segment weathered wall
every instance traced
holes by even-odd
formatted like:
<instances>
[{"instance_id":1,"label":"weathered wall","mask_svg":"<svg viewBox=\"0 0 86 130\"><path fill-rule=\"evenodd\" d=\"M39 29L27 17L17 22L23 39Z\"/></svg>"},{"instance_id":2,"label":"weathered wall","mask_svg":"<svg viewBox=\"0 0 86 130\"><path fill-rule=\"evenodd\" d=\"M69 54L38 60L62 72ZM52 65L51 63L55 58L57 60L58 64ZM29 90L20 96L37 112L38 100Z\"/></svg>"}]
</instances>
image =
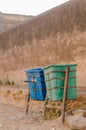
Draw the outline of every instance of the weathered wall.
<instances>
[{"instance_id":1,"label":"weathered wall","mask_svg":"<svg viewBox=\"0 0 86 130\"><path fill-rule=\"evenodd\" d=\"M23 80L25 77L23 70L28 68L37 67L41 67L45 66L49 64L66 63L78 63L78 69L77 67L78 73L78 86L85 86L86 80L85 82L86 73L85 69L86 63L86 5L86 0L71 0L71 1L64 4L40 15L25 23L13 29L1 34L0 37L0 65L1 73L0 77L2 77L4 81L5 80L7 76L16 83L21 84L19 83L23 83Z\"/></svg>"}]
</instances>

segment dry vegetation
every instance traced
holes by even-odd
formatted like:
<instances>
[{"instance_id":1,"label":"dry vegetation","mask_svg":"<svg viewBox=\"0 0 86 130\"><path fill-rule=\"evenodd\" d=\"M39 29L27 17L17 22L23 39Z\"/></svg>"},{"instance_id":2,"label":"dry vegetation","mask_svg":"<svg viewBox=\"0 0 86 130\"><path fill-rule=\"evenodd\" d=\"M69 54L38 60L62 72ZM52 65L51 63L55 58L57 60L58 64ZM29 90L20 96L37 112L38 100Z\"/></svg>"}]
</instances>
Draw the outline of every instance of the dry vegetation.
<instances>
[{"instance_id":1,"label":"dry vegetation","mask_svg":"<svg viewBox=\"0 0 86 130\"><path fill-rule=\"evenodd\" d=\"M60 116L62 111L62 101L51 101L49 102L48 103L48 107L45 107L45 112L44 119L52 119L56 118ZM72 114L72 111L80 109L85 110L86 110L86 96L78 96L76 100L67 100L66 103L66 115L68 115ZM86 113L84 113L83 115L85 118L86 114Z\"/></svg>"},{"instance_id":2,"label":"dry vegetation","mask_svg":"<svg viewBox=\"0 0 86 130\"><path fill-rule=\"evenodd\" d=\"M16 26L25 21L28 20L32 19L33 16L20 15L14 14L8 14L0 12L0 33L6 31L6 30Z\"/></svg>"},{"instance_id":3,"label":"dry vegetation","mask_svg":"<svg viewBox=\"0 0 86 130\"><path fill-rule=\"evenodd\" d=\"M49 64L66 63L78 63L78 85L84 86L86 84L85 79L82 78L86 76L85 72L86 60L86 0L72 0L62 5L42 14L25 23L18 26L13 29L12 29L0 34L0 64L1 72L0 70L1 76L0 74L1 80L3 76L6 80L7 75L11 81L17 82L15 81L18 79L20 83L24 78L23 74L24 76L23 70L27 68L37 67L42 66L42 67ZM19 74L22 70L22 76L21 74L19 75ZM20 80L18 76L21 76Z\"/></svg>"}]
</instances>

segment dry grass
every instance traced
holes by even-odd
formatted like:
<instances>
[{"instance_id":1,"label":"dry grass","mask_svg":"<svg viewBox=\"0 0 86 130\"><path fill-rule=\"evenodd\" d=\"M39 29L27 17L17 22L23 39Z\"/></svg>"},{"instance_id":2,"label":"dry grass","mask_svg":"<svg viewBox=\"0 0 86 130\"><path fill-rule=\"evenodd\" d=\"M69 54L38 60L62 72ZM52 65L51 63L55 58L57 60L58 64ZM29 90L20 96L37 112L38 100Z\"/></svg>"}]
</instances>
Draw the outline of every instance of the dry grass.
<instances>
[{"instance_id":1,"label":"dry grass","mask_svg":"<svg viewBox=\"0 0 86 130\"><path fill-rule=\"evenodd\" d=\"M74 0L76 1L70 0L72 1L68 2L67 3L53 9L43 14L33 18L32 20L26 22L26 23L16 27L13 29L9 30L6 32L1 34L0 37L0 42L1 40L0 46L1 48L6 49L15 45L20 46L20 45L24 45L25 43L30 44L35 38L38 41L43 39L55 36L58 32L62 34L67 33L73 32L73 30L77 30L84 31L86 30L86 5L86 0Z\"/></svg>"},{"instance_id":2,"label":"dry grass","mask_svg":"<svg viewBox=\"0 0 86 130\"><path fill-rule=\"evenodd\" d=\"M49 101L48 104L48 108L46 104L44 118L45 120L49 120L52 119L57 118L61 115L62 107L62 101L56 101L58 102L52 101L54 102ZM68 100L66 103L66 114L72 114L72 111L76 110L80 108L86 110L86 96L79 96L79 98L78 96L76 100ZM82 115L85 117L86 117L86 112Z\"/></svg>"},{"instance_id":3,"label":"dry grass","mask_svg":"<svg viewBox=\"0 0 86 130\"><path fill-rule=\"evenodd\" d=\"M0 33L1 33L7 30L8 29L12 28L22 23L27 20L29 20L33 17L31 16L21 15L13 14L9 14L0 12Z\"/></svg>"},{"instance_id":4,"label":"dry grass","mask_svg":"<svg viewBox=\"0 0 86 130\"><path fill-rule=\"evenodd\" d=\"M80 96L75 100L73 100L67 101L67 110L70 110L77 109L81 108L86 110L86 96Z\"/></svg>"},{"instance_id":5,"label":"dry grass","mask_svg":"<svg viewBox=\"0 0 86 130\"><path fill-rule=\"evenodd\" d=\"M86 17L86 0L70 0L72 1L66 3L47 12L34 18L30 21L27 21L26 23L0 34L0 70L1 68L0 74L0 78L2 81L5 80L8 75L10 81L12 81L16 82L16 79L22 78L18 81L22 83L24 76L23 70L35 67L43 67L49 64L72 63L78 63L78 74L79 80L80 82L80 78L82 83L86 84L84 81L83 83L83 78L81 77L85 77L85 71L86 69L84 69L86 64ZM83 70L82 68L82 64L84 65ZM21 73L20 71L22 71L22 75ZM83 58L83 63L82 61Z\"/></svg>"}]
</instances>

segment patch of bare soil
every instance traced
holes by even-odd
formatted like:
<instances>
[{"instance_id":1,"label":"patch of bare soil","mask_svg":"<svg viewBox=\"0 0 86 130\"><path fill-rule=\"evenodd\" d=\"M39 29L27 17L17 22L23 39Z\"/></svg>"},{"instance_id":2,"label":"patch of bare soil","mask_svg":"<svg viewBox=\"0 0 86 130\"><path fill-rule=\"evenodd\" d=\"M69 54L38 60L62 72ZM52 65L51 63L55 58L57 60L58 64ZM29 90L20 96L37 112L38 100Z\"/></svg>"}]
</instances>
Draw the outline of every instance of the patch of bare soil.
<instances>
[{"instance_id":1,"label":"patch of bare soil","mask_svg":"<svg viewBox=\"0 0 86 130\"><path fill-rule=\"evenodd\" d=\"M0 87L0 130L45 130L69 130L71 129L61 124L61 119L60 121L58 117L61 115L61 111L55 109L55 106L60 106L62 109L62 102L50 102L50 104L53 108L54 109L48 108L47 110L47 114L48 118L44 118L44 102L42 101L38 101L30 100L30 103L29 112L27 115L25 111L26 111L27 91L28 93L27 88L9 87ZM71 100L67 101L67 107L66 111L71 112L71 110L80 109L78 108L85 109L86 111L86 96L84 95L82 96L78 96L76 100ZM85 112L83 116L86 116L86 114ZM70 113L65 113L68 114Z\"/></svg>"},{"instance_id":2,"label":"patch of bare soil","mask_svg":"<svg viewBox=\"0 0 86 130\"><path fill-rule=\"evenodd\" d=\"M16 107L11 105L1 104L0 102L0 130L45 130L43 129L48 130L68 130L70 129L60 123L58 120L59 119L51 120L43 120L42 115L43 113L42 112L38 110L38 111L36 110L35 112L35 105L33 106L34 110L33 112L30 108L30 110L28 114L25 114L25 109Z\"/></svg>"}]
</instances>

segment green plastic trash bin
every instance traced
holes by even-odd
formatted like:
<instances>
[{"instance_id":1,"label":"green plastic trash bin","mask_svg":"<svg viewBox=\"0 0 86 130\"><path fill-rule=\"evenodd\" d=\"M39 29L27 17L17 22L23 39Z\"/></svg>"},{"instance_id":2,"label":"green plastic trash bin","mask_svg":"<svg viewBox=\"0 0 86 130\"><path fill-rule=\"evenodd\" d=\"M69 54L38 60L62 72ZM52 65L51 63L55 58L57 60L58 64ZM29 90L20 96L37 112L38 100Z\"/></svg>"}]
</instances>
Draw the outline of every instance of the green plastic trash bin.
<instances>
[{"instance_id":1,"label":"green plastic trash bin","mask_svg":"<svg viewBox=\"0 0 86 130\"><path fill-rule=\"evenodd\" d=\"M64 85L64 80L66 67L69 67L68 83L67 95L67 99L76 99L76 68L77 64L67 64L63 65L50 65L42 69L44 69L45 80L47 92L47 98L50 100L61 100L63 99Z\"/></svg>"}]
</instances>

